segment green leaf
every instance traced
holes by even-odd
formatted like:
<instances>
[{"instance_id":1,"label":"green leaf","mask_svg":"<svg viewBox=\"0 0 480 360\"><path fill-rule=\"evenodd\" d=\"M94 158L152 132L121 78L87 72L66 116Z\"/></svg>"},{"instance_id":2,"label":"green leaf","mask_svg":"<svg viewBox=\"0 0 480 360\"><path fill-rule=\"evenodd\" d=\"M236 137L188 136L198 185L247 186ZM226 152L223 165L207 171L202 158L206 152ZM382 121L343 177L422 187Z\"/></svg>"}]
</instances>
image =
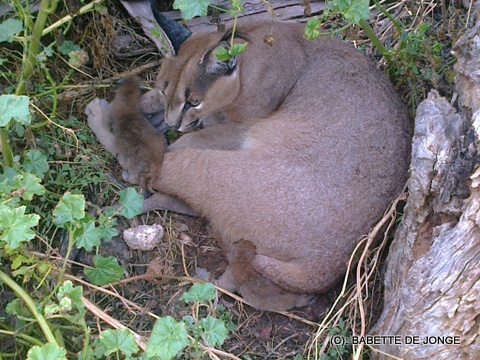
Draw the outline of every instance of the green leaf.
<instances>
[{"instance_id":1,"label":"green leaf","mask_svg":"<svg viewBox=\"0 0 480 360\"><path fill-rule=\"evenodd\" d=\"M26 264L29 265L36 261L32 258L28 258L22 255L19 254L11 258L11 269L15 270Z\"/></svg>"},{"instance_id":2,"label":"green leaf","mask_svg":"<svg viewBox=\"0 0 480 360\"><path fill-rule=\"evenodd\" d=\"M248 43L246 41L245 43L241 43L233 44L233 45L230 50L231 57L239 54L245 51L248 47Z\"/></svg>"},{"instance_id":3,"label":"green leaf","mask_svg":"<svg viewBox=\"0 0 480 360\"><path fill-rule=\"evenodd\" d=\"M319 19L317 18L319 17L312 17L307 21L306 26L304 32L307 39L310 40L314 39L320 36L320 28L321 24Z\"/></svg>"},{"instance_id":4,"label":"green leaf","mask_svg":"<svg viewBox=\"0 0 480 360\"><path fill-rule=\"evenodd\" d=\"M90 280L93 284L101 286L109 284L109 283L119 281L122 277L124 272L118 263L117 259L113 257L104 257L100 255L97 255L93 258L94 268L86 268L85 273Z\"/></svg>"},{"instance_id":5,"label":"green leaf","mask_svg":"<svg viewBox=\"0 0 480 360\"><path fill-rule=\"evenodd\" d=\"M23 22L17 19L7 19L7 20L1 23L0 26L0 42L7 42L11 43L13 40L15 35L22 31L23 31Z\"/></svg>"},{"instance_id":6,"label":"green leaf","mask_svg":"<svg viewBox=\"0 0 480 360\"><path fill-rule=\"evenodd\" d=\"M99 215L98 220L99 226L98 228L100 233L101 239L108 242L115 236L119 234L118 230L116 227L117 223L117 219L113 215L113 209L109 208L112 210L107 210Z\"/></svg>"},{"instance_id":7,"label":"green leaf","mask_svg":"<svg viewBox=\"0 0 480 360\"><path fill-rule=\"evenodd\" d=\"M53 211L54 219L53 221L57 226L62 227L68 222L73 223L84 218L85 214L84 207L85 209L85 200L83 195L70 194L70 192L66 192L61 199Z\"/></svg>"},{"instance_id":8,"label":"green leaf","mask_svg":"<svg viewBox=\"0 0 480 360\"><path fill-rule=\"evenodd\" d=\"M40 184L41 180L34 175L29 173L21 174L16 175L12 184L15 190L11 195L20 197L25 200L32 200L34 195L40 195L45 193L45 188Z\"/></svg>"},{"instance_id":9,"label":"green leaf","mask_svg":"<svg viewBox=\"0 0 480 360\"><path fill-rule=\"evenodd\" d=\"M127 329L119 329L117 330L106 330L100 333L99 338L105 350L104 355L109 355L115 352L119 351L129 357L134 353L136 353L139 349L131 332Z\"/></svg>"},{"instance_id":10,"label":"green leaf","mask_svg":"<svg viewBox=\"0 0 480 360\"><path fill-rule=\"evenodd\" d=\"M74 235L75 245L79 248L83 248L88 251L92 250L94 246L98 247L101 243L101 234L99 228L95 227L95 224L93 220L82 223L80 227L75 230Z\"/></svg>"},{"instance_id":11,"label":"green leaf","mask_svg":"<svg viewBox=\"0 0 480 360\"><path fill-rule=\"evenodd\" d=\"M31 227L37 226L40 216L36 214L25 214L26 207L22 206L15 208L11 208L5 205L0 204L0 239L6 242L10 248L14 249L18 247L22 241L28 241L34 238L35 234Z\"/></svg>"},{"instance_id":12,"label":"green leaf","mask_svg":"<svg viewBox=\"0 0 480 360\"><path fill-rule=\"evenodd\" d=\"M367 20L370 15L369 4L369 0L336 0L335 4L338 11L342 13L346 19L354 24L358 24L362 20Z\"/></svg>"},{"instance_id":13,"label":"green leaf","mask_svg":"<svg viewBox=\"0 0 480 360\"><path fill-rule=\"evenodd\" d=\"M137 193L134 188L128 188L119 192L119 196L120 194L120 198L119 202L124 206L120 210L121 214L127 218L131 218L142 213L142 207L144 199L143 196Z\"/></svg>"},{"instance_id":14,"label":"green leaf","mask_svg":"<svg viewBox=\"0 0 480 360\"><path fill-rule=\"evenodd\" d=\"M211 0L174 0L173 8L181 11L182 16L185 20L189 20L197 16L201 16L202 17L207 15L207 11L208 7L211 3Z\"/></svg>"},{"instance_id":15,"label":"green leaf","mask_svg":"<svg viewBox=\"0 0 480 360\"><path fill-rule=\"evenodd\" d=\"M119 234L118 229L112 226L102 225L101 224L98 228L98 229L100 236L101 239L106 242L109 242L111 239Z\"/></svg>"},{"instance_id":16,"label":"green leaf","mask_svg":"<svg viewBox=\"0 0 480 360\"><path fill-rule=\"evenodd\" d=\"M151 357L158 356L162 360L168 360L172 359L189 344L188 334L187 333L185 324L182 322L178 322L170 316L166 316L157 320L147 344L147 355Z\"/></svg>"},{"instance_id":17,"label":"green leaf","mask_svg":"<svg viewBox=\"0 0 480 360\"><path fill-rule=\"evenodd\" d=\"M231 57L231 55L227 49L223 47L219 47L215 52L215 56L216 56L218 60L223 62L228 61Z\"/></svg>"},{"instance_id":18,"label":"green leaf","mask_svg":"<svg viewBox=\"0 0 480 360\"><path fill-rule=\"evenodd\" d=\"M37 149L33 149L26 152L24 156L23 167L26 171L34 174L42 180L45 174L49 170L49 166L46 155Z\"/></svg>"},{"instance_id":19,"label":"green leaf","mask_svg":"<svg viewBox=\"0 0 480 360\"><path fill-rule=\"evenodd\" d=\"M73 286L72 282L68 280L63 283L60 287L57 293L57 299L61 300L67 297L71 299L73 307L82 312L86 309L85 308L82 300L83 292L83 288L80 286Z\"/></svg>"},{"instance_id":20,"label":"green leaf","mask_svg":"<svg viewBox=\"0 0 480 360\"><path fill-rule=\"evenodd\" d=\"M182 300L187 303L196 302L202 302L208 300L213 300L216 295L216 291L214 285L210 283L204 282L206 283L197 283L193 284L190 290L186 291L181 297Z\"/></svg>"},{"instance_id":21,"label":"green leaf","mask_svg":"<svg viewBox=\"0 0 480 360\"><path fill-rule=\"evenodd\" d=\"M54 343L48 343L40 347L36 345L30 349L27 354L27 360L66 360L66 350Z\"/></svg>"},{"instance_id":22,"label":"green leaf","mask_svg":"<svg viewBox=\"0 0 480 360\"><path fill-rule=\"evenodd\" d=\"M71 51L76 51L81 50L81 47L75 44L71 41L70 40L66 40L62 42L62 44L57 47L58 51L62 54L64 55L68 55Z\"/></svg>"},{"instance_id":23,"label":"green leaf","mask_svg":"<svg viewBox=\"0 0 480 360\"><path fill-rule=\"evenodd\" d=\"M235 17L244 12L243 1L245 0L230 0L231 10L230 9L230 14Z\"/></svg>"},{"instance_id":24,"label":"green leaf","mask_svg":"<svg viewBox=\"0 0 480 360\"><path fill-rule=\"evenodd\" d=\"M201 320L201 323L204 331L203 333L208 344L210 346L214 347L218 345L222 345L228 335L228 331L223 321L209 316Z\"/></svg>"},{"instance_id":25,"label":"green leaf","mask_svg":"<svg viewBox=\"0 0 480 360\"><path fill-rule=\"evenodd\" d=\"M0 200L5 200L11 198L11 192L17 189L12 185L15 180L15 177L19 174L13 168L9 167L4 167L3 169L3 173L0 174ZM12 207L15 205L10 203L9 205Z\"/></svg>"},{"instance_id":26,"label":"green leaf","mask_svg":"<svg viewBox=\"0 0 480 360\"><path fill-rule=\"evenodd\" d=\"M13 119L25 125L29 125L31 121L31 115L28 106L29 102L29 98L27 96L5 95L0 95L0 126L5 126Z\"/></svg>"}]
</instances>

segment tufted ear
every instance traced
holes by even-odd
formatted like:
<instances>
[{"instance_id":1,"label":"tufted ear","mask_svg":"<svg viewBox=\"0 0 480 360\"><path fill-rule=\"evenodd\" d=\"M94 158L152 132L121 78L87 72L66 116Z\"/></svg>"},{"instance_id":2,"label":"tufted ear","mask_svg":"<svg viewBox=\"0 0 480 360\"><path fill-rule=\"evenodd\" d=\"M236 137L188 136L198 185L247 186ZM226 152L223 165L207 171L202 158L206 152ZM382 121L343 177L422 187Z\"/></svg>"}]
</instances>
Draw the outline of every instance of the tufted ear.
<instances>
[{"instance_id":1,"label":"tufted ear","mask_svg":"<svg viewBox=\"0 0 480 360\"><path fill-rule=\"evenodd\" d=\"M199 65L204 66L207 72L211 74L218 75L231 75L236 68L237 62L236 56L231 56L227 53L229 53L230 47L226 41L221 41L205 53L201 58Z\"/></svg>"},{"instance_id":2,"label":"tufted ear","mask_svg":"<svg viewBox=\"0 0 480 360\"><path fill-rule=\"evenodd\" d=\"M192 33L183 26L172 19L160 13L158 9L156 4L156 0L149 0L150 5L155 19L168 40L169 40L173 49L174 54L178 53L178 50L180 46Z\"/></svg>"}]
</instances>

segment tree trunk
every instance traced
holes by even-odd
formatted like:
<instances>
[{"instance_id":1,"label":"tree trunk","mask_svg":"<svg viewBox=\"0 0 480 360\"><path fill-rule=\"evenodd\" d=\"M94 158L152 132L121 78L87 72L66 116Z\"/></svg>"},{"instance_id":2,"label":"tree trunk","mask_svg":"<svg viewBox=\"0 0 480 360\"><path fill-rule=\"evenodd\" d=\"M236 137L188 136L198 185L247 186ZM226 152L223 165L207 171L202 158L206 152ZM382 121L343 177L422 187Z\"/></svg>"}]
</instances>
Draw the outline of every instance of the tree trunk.
<instances>
[{"instance_id":1,"label":"tree trunk","mask_svg":"<svg viewBox=\"0 0 480 360\"><path fill-rule=\"evenodd\" d=\"M371 332L374 335L395 335L395 338L383 338L379 347L382 352L406 359L480 359L480 169L474 170L477 153L477 141L480 131L480 1L476 1L477 24L460 38L453 50L458 60L456 66L456 91L458 95L458 112L443 98L433 91L417 110L412 152L411 177L408 184L409 194L402 221L389 251L385 281L384 308L379 320ZM377 353L378 358L391 358Z\"/></svg>"}]
</instances>

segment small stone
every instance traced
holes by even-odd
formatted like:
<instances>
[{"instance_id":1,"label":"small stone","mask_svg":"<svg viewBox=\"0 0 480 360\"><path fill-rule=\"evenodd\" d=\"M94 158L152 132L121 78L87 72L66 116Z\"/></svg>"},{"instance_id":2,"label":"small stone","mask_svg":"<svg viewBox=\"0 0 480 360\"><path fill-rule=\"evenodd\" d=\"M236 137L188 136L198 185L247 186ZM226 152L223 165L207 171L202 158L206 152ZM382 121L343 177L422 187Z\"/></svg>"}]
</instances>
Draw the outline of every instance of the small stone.
<instances>
[{"instance_id":1,"label":"small stone","mask_svg":"<svg viewBox=\"0 0 480 360\"><path fill-rule=\"evenodd\" d=\"M143 251L151 250L157 245L159 244L164 234L164 230L162 226L155 224L151 225L141 225L137 227L133 228L125 229L123 233L123 237L129 248L136 250L145 250Z\"/></svg>"}]
</instances>

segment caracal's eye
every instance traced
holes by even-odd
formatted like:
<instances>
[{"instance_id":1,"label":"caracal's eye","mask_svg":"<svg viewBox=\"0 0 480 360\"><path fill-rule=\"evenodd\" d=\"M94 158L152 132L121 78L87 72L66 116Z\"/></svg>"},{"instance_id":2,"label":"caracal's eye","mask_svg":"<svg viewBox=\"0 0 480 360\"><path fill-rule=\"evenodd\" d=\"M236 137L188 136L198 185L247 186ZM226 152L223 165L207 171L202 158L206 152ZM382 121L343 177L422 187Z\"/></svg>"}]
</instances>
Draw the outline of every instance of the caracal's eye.
<instances>
[{"instance_id":1,"label":"caracal's eye","mask_svg":"<svg viewBox=\"0 0 480 360\"><path fill-rule=\"evenodd\" d=\"M197 108L201 104L201 100L197 99L199 98L192 97L185 103L184 108L185 111L191 108Z\"/></svg>"},{"instance_id":2,"label":"caracal's eye","mask_svg":"<svg viewBox=\"0 0 480 360\"><path fill-rule=\"evenodd\" d=\"M188 104L192 107L196 107L202 102L197 98L193 97L191 98L187 101L187 105Z\"/></svg>"}]
</instances>

